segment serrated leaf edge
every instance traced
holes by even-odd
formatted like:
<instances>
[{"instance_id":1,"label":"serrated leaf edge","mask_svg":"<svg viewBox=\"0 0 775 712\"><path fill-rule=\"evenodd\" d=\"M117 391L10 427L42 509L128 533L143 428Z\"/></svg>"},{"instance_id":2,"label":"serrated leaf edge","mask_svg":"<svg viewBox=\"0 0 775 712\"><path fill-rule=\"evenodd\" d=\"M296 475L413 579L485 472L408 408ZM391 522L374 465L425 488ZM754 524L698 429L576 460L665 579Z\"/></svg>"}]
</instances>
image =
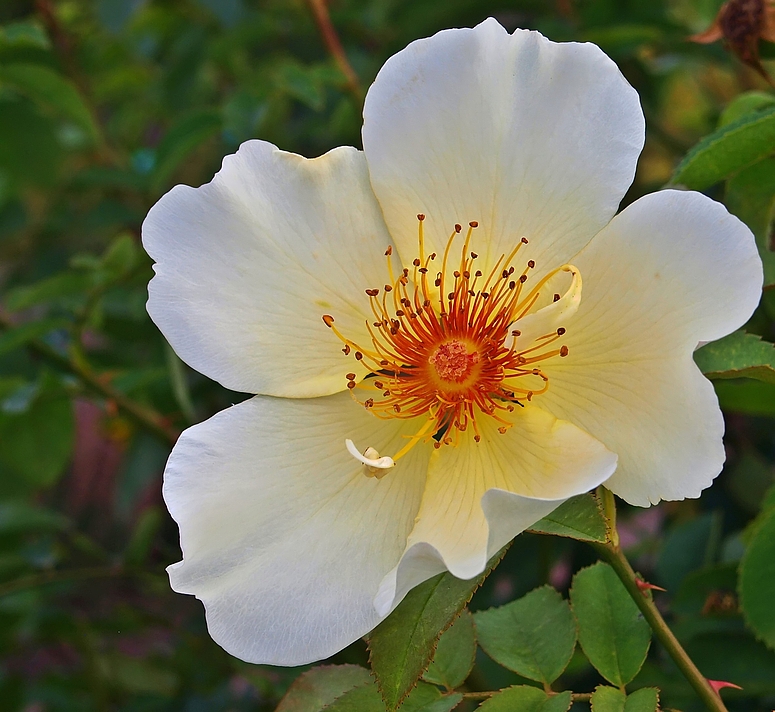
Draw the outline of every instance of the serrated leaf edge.
<instances>
[{"instance_id":1,"label":"serrated leaf edge","mask_svg":"<svg viewBox=\"0 0 775 712\"><path fill-rule=\"evenodd\" d=\"M394 707L387 701L379 677L372 666L373 658L373 652L371 645L370 638L367 638L368 661L372 675L376 681L378 689L388 712L396 712L402 705L408 696L417 685L424 673L428 668L436 652L441 635L457 620L472 598L475 592L479 589L486 579L503 559L513 542L508 542L499 552L494 555L477 579L480 579L468 596L459 610L437 634L420 673L411 685L398 700ZM430 595L437 589L435 587Z\"/></svg>"}]
</instances>

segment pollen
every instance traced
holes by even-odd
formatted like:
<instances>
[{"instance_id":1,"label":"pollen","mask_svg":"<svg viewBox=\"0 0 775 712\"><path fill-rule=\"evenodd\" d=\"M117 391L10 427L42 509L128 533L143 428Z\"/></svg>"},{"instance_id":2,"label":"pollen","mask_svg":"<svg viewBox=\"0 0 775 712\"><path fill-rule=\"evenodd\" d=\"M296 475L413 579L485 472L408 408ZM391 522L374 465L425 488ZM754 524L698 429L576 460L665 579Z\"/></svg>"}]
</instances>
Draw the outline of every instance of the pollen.
<instances>
[{"instance_id":1,"label":"pollen","mask_svg":"<svg viewBox=\"0 0 775 712\"><path fill-rule=\"evenodd\" d=\"M555 343L564 337L568 329L554 325L548 333L536 336L524 335L517 322L541 306L561 300L561 295L552 291L543 296L551 279L560 272L578 273L569 264L537 277L535 260L519 262L519 250L529 242L526 238L516 239L512 253L502 256L488 269L478 263L479 255L471 249L479 222L471 220L463 238L461 225L455 224L442 256L425 252L423 227L427 216L417 214L419 253L407 269L396 269L391 246L385 251L389 280L382 290L365 285L372 315L366 322L370 343L355 343L337 328L333 315L323 315L323 321L344 343L343 353L367 368L367 376L358 382L355 372L345 372L346 385L353 397L375 417L426 420L402 449L389 460L395 462L419 442L432 443L435 448L456 444L469 435L475 443L481 442L480 424L483 418L494 419L497 431L504 434L515 424L519 408L527 407L549 388L549 378L543 370L546 361L570 354L567 346ZM451 257L457 239L459 262Z\"/></svg>"}]
</instances>

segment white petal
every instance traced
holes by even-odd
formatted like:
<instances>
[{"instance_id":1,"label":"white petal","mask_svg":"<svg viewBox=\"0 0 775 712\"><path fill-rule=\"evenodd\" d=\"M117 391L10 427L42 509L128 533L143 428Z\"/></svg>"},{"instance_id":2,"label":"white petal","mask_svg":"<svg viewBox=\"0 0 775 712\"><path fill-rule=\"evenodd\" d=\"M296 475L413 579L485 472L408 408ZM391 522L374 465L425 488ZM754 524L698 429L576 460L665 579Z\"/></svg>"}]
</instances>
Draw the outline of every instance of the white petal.
<instances>
[{"instance_id":1,"label":"white petal","mask_svg":"<svg viewBox=\"0 0 775 712\"><path fill-rule=\"evenodd\" d=\"M386 453L397 451L406 441L401 435L418 429L411 421L381 421L368 414L345 393L323 398L296 400L257 396L185 431L173 451L165 473L164 497L171 514L180 526L183 561L168 568L172 585L178 592L194 594L205 603L209 632L228 652L250 662L289 665L303 664L327 657L371 630L380 621L372 602L382 578L398 563L418 509L429 455L428 448L416 447L381 480L364 475L364 465L353 458L344 446L346 436Z\"/></svg>"},{"instance_id":2,"label":"white petal","mask_svg":"<svg viewBox=\"0 0 775 712\"><path fill-rule=\"evenodd\" d=\"M620 214L573 260L584 278L584 297L563 341L569 346L569 357L547 361L544 370L549 377L549 391L541 397L541 406L587 430L620 456L618 469L607 485L628 502L639 505L698 496L721 470L725 457L722 441L723 421L711 383L702 376L691 358L697 342L717 339L742 325L749 318L761 297L762 269L751 231L721 205L696 192L664 191L641 198Z\"/></svg>"},{"instance_id":3,"label":"white petal","mask_svg":"<svg viewBox=\"0 0 775 712\"><path fill-rule=\"evenodd\" d=\"M143 244L155 262L156 277L149 284L148 312L180 356L194 368L236 391L298 397L324 395L345 389L345 372L360 370L352 358L345 362L341 343L321 319L324 314L332 315L348 337L369 343L364 321L371 316L364 289L381 287L387 275L383 253L390 241L368 181L363 154L346 146L313 160L281 151L266 142L252 141L243 144L237 154L225 158L222 169L211 182L197 189L177 185L153 207L143 225Z\"/></svg>"},{"instance_id":4,"label":"white petal","mask_svg":"<svg viewBox=\"0 0 775 712\"><path fill-rule=\"evenodd\" d=\"M374 604L382 614L396 605L413 586L445 569L463 579L471 578L482 572L489 558L516 535L558 506L564 499L589 490L607 479L616 468L616 456L578 427L556 419L536 406L530 405L511 414L515 426L501 435L493 419L485 417L478 423L482 437L480 444L467 437L457 446L444 446L432 454L425 490L415 526L408 538L407 550L398 566L383 581Z\"/></svg>"},{"instance_id":5,"label":"white petal","mask_svg":"<svg viewBox=\"0 0 775 712\"><path fill-rule=\"evenodd\" d=\"M480 222L471 247L490 265L502 254L508 254L523 235L531 242L519 255L535 259L540 271L563 265L611 219L633 178L637 159L644 142L644 120L637 95L608 57L594 44L553 43L536 32L518 30L511 36L491 18L472 29L451 29L413 43L387 61L367 95L364 112L363 141L371 179L389 228L406 264L417 255L417 213L424 213L428 249L441 253L455 223Z\"/></svg>"},{"instance_id":6,"label":"white petal","mask_svg":"<svg viewBox=\"0 0 775 712\"><path fill-rule=\"evenodd\" d=\"M538 310L528 314L511 325L511 329L519 331L519 335L516 340L519 348L531 346L536 339L556 331L559 328L567 328L567 324L572 323L572 318L581 304L582 290L582 278L578 269L572 266L566 266L560 274L570 273L570 282L559 299L550 303ZM546 289L547 293L551 294L551 290Z\"/></svg>"}]
</instances>

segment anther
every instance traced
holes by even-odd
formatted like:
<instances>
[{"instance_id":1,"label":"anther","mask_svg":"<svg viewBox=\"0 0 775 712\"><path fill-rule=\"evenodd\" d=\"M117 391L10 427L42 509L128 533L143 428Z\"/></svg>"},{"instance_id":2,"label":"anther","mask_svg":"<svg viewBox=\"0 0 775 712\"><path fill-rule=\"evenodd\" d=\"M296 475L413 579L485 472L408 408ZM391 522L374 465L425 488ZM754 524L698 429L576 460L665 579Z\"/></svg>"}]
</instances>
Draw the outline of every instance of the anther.
<instances>
[{"instance_id":1,"label":"anther","mask_svg":"<svg viewBox=\"0 0 775 712\"><path fill-rule=\"evenodd\" d=\"M348 389L353 389L356 387L356 383L353 381L348 381L347 386Z\"/></svg>"},{"instance_id":2,"label":"anther","mask_svg":"<svg viewBox=\"0 0 775 712\"><path fill-rule=\"evenodd\" d=\"M535 261L531 259L532 260L529 260L527 264L529 268L534 268L535 266Z\"/></svg>"},{"instance_id":3,"label":"anther","mask_svg":"<svg viewBox=\"0 0 775 712\"><path fill-rule=\"evenodd\" d=\"M468 223L471 228L477 228L478 226L478 222L476 221L472 221Z\"/></svg>"},{"instance_id":4,"label":"anther","mask_svg":"<svg viewBox=\"0 0 775 712\"><path fill-rule=\"evenodd\" d=\"M474 436L474 440L477 444L478 443L481 441L481 436L477 434Z\"/></svg>"},{"instance_id":5,"label":"anther","mask_svg":"<svg viewBox=\"0 0 775 712\"><path fill-rule=\"evenodd\" d=\"M557 335L560 336L564 335L566 333L566 329L563 327L561 327L557 329Z\"/></svg>"},{"instance_id":6,"label":"anther","mask_svg":"<svg viewBox=\"0 0 775 712\"><path fill-rule=\"evenodd\" d=\"M456 233L460 233L462 230L462 226L459 224L455 224L454 227L454 229Z\"/></svg>"},{"instance_id":7,"label":"anther","mask_svg":"<svg viewBox=\"0 0 775 712\"><path fill-rule=\"evenodd\" d=\"M524 244L528 244L528 240L524 237L521 238L521 243Z\"/></svg>"},{"instance_id":8,"label":"anther","mask_svg":"<svg viewBox=\"0 0 775 712\"><path fill-rule=\"evenodd\" d=\"M356 374L354 373L350 373L346 374L346 379L349 381L354 381L356 377Z\"/></svg>"},{"instance_id":9,"label":"anther","mask_svg":"<svg viewBox=\"0 0 775 712\"><path fill-rule=\"evenodd\" d=\"M553 302L556 302L560 300L561 296L560 294L556 293L553 296Z\"/></svg>"},{"instance_id":10,"label":"anther","mask_svg":"<svg viewBox=\"0 0 775 712\"><path fill-rule=\"evenodd\" d=\"M364 406L367 408L372 408L374 404L374 401L371 397L364 402Z\"/></svg>"},{"instance_id":11,"label":"anther","mask_svg":"<svg viewBox=\"0 0 775 712\"><path fill-rule=\"evenodd\" d=\"M516 284L516 282L512 280L512 281L509 282L509 289L512 290L515 288Z\"/></svg>"},{"instance_id":12,"label":"anther","mask_svg":"<svg viewBox=\"0 0 775 712\"><path fill-rule=\"evenodd\" d=\"M399 309L399 310L396 311L396 315L400 317L404 316L405 314L405 312L404 311Z\"/></svg>"},{"instance_id":13,"label":"anther","mask_svg":"<svg viewBox=\"0 0 775 712\"><path fill-rule=\"evenodd\" d=\"M385 256L389 256L392 255L393 248L391 247L393 246L388 246L388 247L385 252Z\"/></svg>"},{"instance_id":14,"label":"anther","mask_svg":"<svg viewBox=\"0 0 775 712\"><path fill-rule=\"evenodd\" d=\"M470 253L472 259L476 259L478 258L478 254L473 252Z\"/></svg>"},{"instance_id":15,"label":"anther","mask_svg":"<svg viewBox=\"0 0 775 712\"><path fill-rule=\"evenodd\" d=\"M524 274L520 276L519 280L521 283L525 283L527 280L527 275L524 275Z\"/></svg>"},{"instance_id":16,"label":"anther","mask_svg":"<svg viewBox=\"0 0 775 712\"><path fill-rule=\"evenodd\" d=\"M504 280L508 278L510 273L509 272L506 268L502 272L502 277Z\"/></svg>"},{"instance_id":17,"label":"anther","mask_svg":"<svg viewBox=\"0 0 775 712\"><path fill-rule=\"evenodd\" d=\"M421 264L421 263L418 257L413 260L413 264L415 267L419 267Z\"/></svg>"},{"instance_id":18,"label":"anther","mask_svg":"<svg viewBox=\"0 0 775 712\"><path fill-rule=\"evenodd\" d=\"M384 287L385 292L389 292L392 291L393 287L390 285L385 284Z\"/></svg>"},{"instance_id":19,"label":"anther","mask_svg":"<svg viewBox=\"0 0 775 712\"><path fill-rule=\"evenodd\" d=\"M372 297L376 297L379 293L379 289L366 289L365 292L368 296Z\"/></svg>"},{"instance_id":20,"label":"anther","mask_svg":"<svg viewBox=\"0 0 775 712\"><path fill-rule=\"evenodd\" d=\"M453 273L453 275L456 279L460 277L461 275L462 274L458 271L456 269Z\"/></svg>"},{"instance_id":21,"label":"anther","mask_svg":"<svg viewBox=\"0 0 775 712\"><path fill-rule=\"evenodd\" d=\"M374 384L375 387L379 389L382 389L384 386L383 382L379 381L375 381Z\"/></svg>"},{"instance_id":22,"label":"anther","mask_svg":"<svg viewBox=\"0 0 775 712\"><path fill-rule=\"evenodd\" d=\"M363 359L363 355L360 351L356 351L354 355L355 359L360 361L361 360Z\"/></svg>"},{"instance_id":23,"label":"anther","mask_svg":"<svg viewBox=\"0 0 775 712\"><path fill-rule=\"evenodd\" d=\"M565 357L569 354L569 350L567 346L563 345L560 350L560 354L559 352L560 357Z\"/></svg>"},{"instance_id":24,"label":"anther","mask_svg":"<svg viewBox=\"0 0 775 712\"><path fill-rule=\"evenodd\" d=\"M505 434L507 430L508 429L504 426L498 428L498 432L501 434Z\"/></svg>"},{"instance_id":25,"label":"anther","mask_svg":"<svg viewBox=\"0 0 775 712\"><path fill-rule=\"evenodd\" d=\"M342 350L342 351L345 355L349 355L351 349L349 345L350 344L346 344Z\"/></svg>"},{"instance_id":26,"label":"anther","mask_svg":"<svg viewBox=\"0 0 775 712\"><path fill-rule=\"evenodd\" d=\"M334 320L333 316L327 315L323 315L322 318L325 324L331 329L333 322L334 324Z\"/></svg>"},{"instance_id":27,"label":"anther","mask_svg":"<svg viewBox=\"0 0 775 712\"><path fill-rule=\"evenodd\" d=\"M479 270L477 270L474 276L478 278L479 277L481 277L483 273Z\"/></svg>"},{"instance_id":28,"label":"anther","mask_svg":"<svg viewBox=\"0 0 775 712\"><path fill-rule=\"evenodd\" d=\"M512 336L517 337L521 336L521 331L517 330L514 330L510 333L512 333Z\"/></svg>"},{"instance_id":29,"label":"anther","mask_svg":"<svg viewBox=\"0 0 775 712\"><path fill-rule=\"evenodd\" d=\"M420 213L421 214L417 214L417 217L418 221L424 221L426 216L424 214Z\"/></svg>"}]
</instances>

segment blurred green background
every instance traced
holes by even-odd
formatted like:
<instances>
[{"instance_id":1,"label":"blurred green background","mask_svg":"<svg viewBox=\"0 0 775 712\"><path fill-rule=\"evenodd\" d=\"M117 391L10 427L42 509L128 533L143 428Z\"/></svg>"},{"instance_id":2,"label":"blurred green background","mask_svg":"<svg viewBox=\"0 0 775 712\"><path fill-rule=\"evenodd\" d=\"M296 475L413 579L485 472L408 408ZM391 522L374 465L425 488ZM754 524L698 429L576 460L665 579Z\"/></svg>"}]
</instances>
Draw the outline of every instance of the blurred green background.
<instances>
[{"instance_id":1,"label":"blurred green background","mask_svg":"<svg viewBox=\"0 0 775 712\"><path fill-rule=\"evenodd\" d=\"M177 432L241 398L187 368L172 352L145 313L146 285L153 272L139 242L141 221L151 205L176 182L198 185L210 179L224 157L246 139L259 136L287 150L314 157L339 144L360 145L360 98L383 62L413 39L494 16L507 28L533 28L553 39L595 41L613 58L640 94L647 120L647 143L628 202L667 183L677 162L700 138L714 130L726 105L744 91L770 91L767 82L724 50L723 44L697 45L686 37L709 27L721 3L713 0L330 0L330 14L361 88L351 86L328 52L305 0L1 0L0 5L0 711L48 712L120 710L124 712L272 710L299 671L247 665L227 655L208 638L200 604L170 591L163 567L179 558L177 530L160 501L161 473ZM647 577L669 590L658 599L679 637L707 676L737 682L745 691L725 693L730 710L763 711L775 707L775 655L746 628L738 608L735 579L749 524L763 507L775 505L775 385L731 381L716 382L727 420L728 466L701 499L641 510L622 508L621 536L630 557ZM595 560L592 551L578 542L523 534L474 600L472 609L500 604L547 581L564 591L577 567ZM687 685L656 643L634 686L659 685L665 709L700 710ZM480 654L468 689L492 689L518 679ZM590 691L602 680L580 655L561 680L575 691ZM748 329L774 340L775 299L770 291ZM334 661L366 663L365 645L357 642ZM722 186L708 193L724 200ZM765 194L768 212L775 188Z\"/></svg>"}]
</instances>

